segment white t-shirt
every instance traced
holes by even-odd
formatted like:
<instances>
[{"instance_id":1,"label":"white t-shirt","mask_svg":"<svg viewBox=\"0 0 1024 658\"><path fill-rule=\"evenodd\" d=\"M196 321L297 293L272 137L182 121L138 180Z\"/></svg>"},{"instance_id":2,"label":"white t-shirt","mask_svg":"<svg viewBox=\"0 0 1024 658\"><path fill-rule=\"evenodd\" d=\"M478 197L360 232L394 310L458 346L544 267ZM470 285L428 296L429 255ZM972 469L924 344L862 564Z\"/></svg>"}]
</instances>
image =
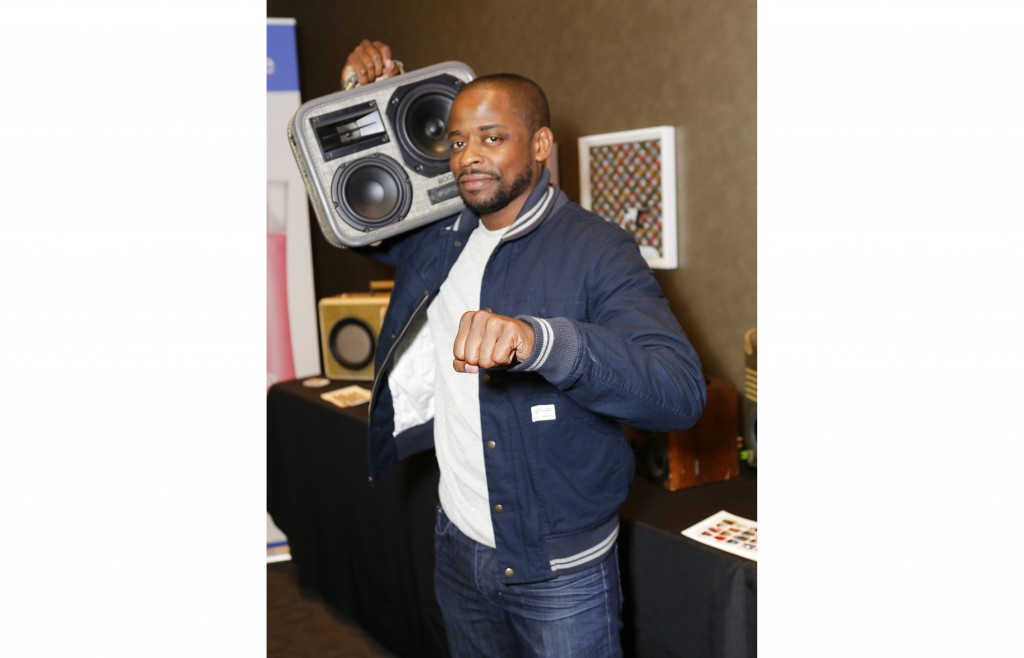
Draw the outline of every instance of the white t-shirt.
<instances>
[{"instance_id":1,"label":"white t-shirt","mask_svg":"<svg viewBox=\"0 0 1024 658\"><path fill-rule=\"evenodd\" d=\"M434 342L436 391L434 432L436 453L440 472L439 499L447 516L467 536L484 545L495 547L485 470L479 401L479 375L456 372L453 367L453 346L461 317L466 311L479 310L482 278L488 260L507 228L489 232L481 223L472 233L427 313L429 328Z\"/></svg>"}]
</instances>

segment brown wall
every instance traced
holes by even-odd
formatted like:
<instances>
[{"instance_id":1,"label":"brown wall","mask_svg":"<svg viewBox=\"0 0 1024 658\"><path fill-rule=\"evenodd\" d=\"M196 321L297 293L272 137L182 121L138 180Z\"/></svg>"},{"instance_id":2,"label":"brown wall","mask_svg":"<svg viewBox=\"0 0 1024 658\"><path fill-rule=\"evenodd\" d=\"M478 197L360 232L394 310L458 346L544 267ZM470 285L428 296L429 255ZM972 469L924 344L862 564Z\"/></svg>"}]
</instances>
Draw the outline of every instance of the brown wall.
<instances>
[{"instance_id":1,"label":"brown wall","mask_svg":"<svg viewBox=\"0 0 1024 658\"><path fill-rule=\"evenodd\" d=\"M522 0L513 3L488 0L335 2L308 0L267 0L267 16L296 18L302 97L306 100L337 91L343 60L361 38L380 39L390 44L409 70L449 60L464 61L479 75L503 71L520 73L537 81L548 94L559 152L561 184L571 199L579 201L577 142L579 136L671 124L682 132L679 269L655 271L659 282L702 359L707 374L728 380L743 391L743 333L757 323L756 237L756 0ZM365 288L369 279L390 277L387 269L360 256L327 246L313 220L314 264L318 297Z\"/></svg>"}]
</instances>

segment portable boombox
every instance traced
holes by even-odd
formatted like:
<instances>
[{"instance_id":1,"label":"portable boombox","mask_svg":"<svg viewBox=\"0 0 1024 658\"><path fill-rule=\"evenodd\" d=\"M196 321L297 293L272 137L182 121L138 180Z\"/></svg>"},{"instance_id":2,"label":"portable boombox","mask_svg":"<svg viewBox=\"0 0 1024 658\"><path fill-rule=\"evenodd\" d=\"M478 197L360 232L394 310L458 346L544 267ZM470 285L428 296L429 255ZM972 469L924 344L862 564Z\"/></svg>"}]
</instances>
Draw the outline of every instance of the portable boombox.
<instances>
[{"instance_id":1,"label":"portable boombox","mask_svg":"<svg viewBox=\"0 0 1024 658\"><path fill-rule=\"evenodd\" d=\"M476 75L462 62L446 62L303 103L288 126L288 138L322 232L329 243L337 247L366 245L460 212L464 206L449 166L448 114L456 93Z\"/></svg>"}]
</instances>

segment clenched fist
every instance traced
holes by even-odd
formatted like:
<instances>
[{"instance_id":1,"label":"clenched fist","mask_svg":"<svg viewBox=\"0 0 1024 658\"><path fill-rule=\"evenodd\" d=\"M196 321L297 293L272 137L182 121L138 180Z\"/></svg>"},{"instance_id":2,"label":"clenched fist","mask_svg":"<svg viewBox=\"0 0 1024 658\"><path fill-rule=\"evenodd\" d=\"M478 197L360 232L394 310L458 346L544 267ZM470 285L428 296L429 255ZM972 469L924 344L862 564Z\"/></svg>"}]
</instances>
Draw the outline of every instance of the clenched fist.
<instances>
[{"instance_id":1,"label":"clenched fist","mask_svg":"<svg viewBox=\"0 0 1024 658\"><path fill-rule=\"evenodd\" d=\"M531 325L523 321L482 310L465 312L461 318L459 330L454 342L453 350L454 360L453 365L456 372L477 373L480 368L509 367L525 361L533 351L535 334Z\"/></svg>"}]
</instances>

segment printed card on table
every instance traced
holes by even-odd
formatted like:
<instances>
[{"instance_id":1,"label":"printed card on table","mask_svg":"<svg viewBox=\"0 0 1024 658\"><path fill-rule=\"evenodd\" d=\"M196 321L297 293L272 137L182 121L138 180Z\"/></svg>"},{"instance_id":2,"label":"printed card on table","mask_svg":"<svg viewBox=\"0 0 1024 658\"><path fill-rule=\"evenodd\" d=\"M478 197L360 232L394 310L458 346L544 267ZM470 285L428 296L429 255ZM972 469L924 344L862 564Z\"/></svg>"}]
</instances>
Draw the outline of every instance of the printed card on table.
<instances>
[{"instance_id":1,"label":"printed card on table","mask_svg":"<svg viewBox=\"0 0 1024 658\"><path fill-rule=\"evenodd\" d=\"M757 522L727 512L723 510L692 526L682 531L683 535L702 543L752 560L757 561Z\"/></svg>"},{"instance_id":2,"label":"printed card on table","mask_svg":"<svg viewBox=\"0 0 1024 658\"><path fill-rule=\"evenodd\" d=\"M351 407L368 402L371 397L371 391L363 387L356 385L352 385L339 389L321 394L321 398L340 407L344 408Z\"/></svg>"}]
</instances>

